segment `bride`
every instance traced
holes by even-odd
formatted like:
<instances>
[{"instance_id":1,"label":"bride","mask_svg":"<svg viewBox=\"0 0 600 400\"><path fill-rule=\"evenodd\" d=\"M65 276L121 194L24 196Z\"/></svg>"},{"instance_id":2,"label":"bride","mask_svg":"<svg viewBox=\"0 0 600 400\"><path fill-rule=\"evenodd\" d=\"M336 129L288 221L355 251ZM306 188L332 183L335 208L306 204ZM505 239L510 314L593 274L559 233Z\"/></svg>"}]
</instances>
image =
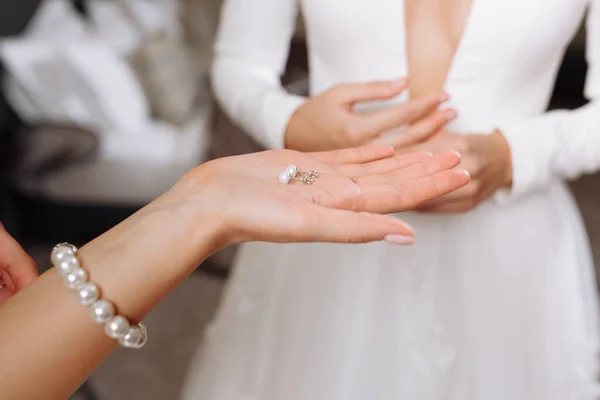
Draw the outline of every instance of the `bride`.
<instances>
[{"instance_id":1,"label":"bride","mask_svg":"<svg viewBox=\"0 0 600 400\"><path fill-rule=\"evenodd\" d=\"M564 180L600 167L600 23L600 0L325 0L227 0L224 5L213 73L216 95L229 114L265 145L305 150L328 149L375 141L434 152L455 147L463 156L462 166L471 172L472 180L466 187L403 216L421 236L415 246L400 248L380 243L363 245L299 244L276 246L264 243L247 244L241 249L227 294L190 372L184 395L185 399L226 400L357 400L361 399L538 400L592 399L597 397L598 308L592 261L582 221ZM591 102L578 110L545 112L560 61L587 9L589 70L585 91ZM308 36L311 98L288 95L279 84L299 6L302 11ZM451 96L446 108L422 120L423 113L403 114L397 105L410 98L436 107L448 97L437 93L444 89ZM442 121L446 129L431 136L422 132ZM416 121L407 131L396 128L405 121ZM410 74L410 82L385 80ZM384 115L397 117L395 121L375 120ZM410 95L396 96L406 84Z\"/></svg>"}]
</instances>

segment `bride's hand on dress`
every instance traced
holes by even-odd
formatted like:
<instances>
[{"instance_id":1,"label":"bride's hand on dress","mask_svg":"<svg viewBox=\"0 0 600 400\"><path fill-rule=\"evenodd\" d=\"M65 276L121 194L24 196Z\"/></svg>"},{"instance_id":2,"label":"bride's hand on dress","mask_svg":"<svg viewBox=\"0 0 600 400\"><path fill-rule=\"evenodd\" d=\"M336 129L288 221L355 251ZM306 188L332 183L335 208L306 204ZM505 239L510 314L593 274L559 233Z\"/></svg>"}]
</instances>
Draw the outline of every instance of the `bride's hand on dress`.
<instances>
[{"instance_id":1,"label":"bride's hand on dress","mask_svg":"<svg viewBox=\"0 0 600 400\"><path fill-rule=\"evenodd\" d=\"M354 105L359 102L373 101L390 99L402 93L408 87L405 78L394 81L387 81L339 85L307 100L304 104L295 111L288 123L285 134L285 148L301 151L321 151L360 146L370 143L386 144L394 147L408 145L420 142L435 133L457 115L453 110L435 111L449 96L443 92L388 108L384 110L363 114L354 113ZM406 126L400 134L383 135L383 134Z\"/></svg>"},{"instance_id":2,"label":"bride's hand on dress","mask_svg":"<svg viewBox=\"0 0 600 400\"><path fill-rule=\"evenodd\" d=\"M460 155L453 151L433 155L423 152L399 155L389 146L375 145L365 147L318 153L304 153L288 150L270 151L216 160L198 167L183 177L166 196L170 208L176 207L186 220L201 223L212 220L216 230L218 247L248 241L291 242L364 242L386 240L400 244L412 244L414 234L406 224L396 218L379 214L411 209L425 201L450 192L466 184L470 178L464 170L452 169L460 163ZM315 170L321 174L312 185L293 180L286 184L279 182L279 174L291 165L303 171Z\"/></svg>"},{"instance_id":3,"label":"bride's hand on dress","mask_svg":"<svg viewBox=\"0 0 600 400\"><path fill-rule=\"evenodd\" d=\"M509 188L512 184L512 169L510 147L501 132L496 130L490 135L461 135L444 132L421 144L404 149L404 151L411 152L419 150L435 153L452 149L460 152L462 159L460 166L469 172L471 179L470 183L452 193L446 195L430 201L417 208L418 211L433 213L449 213L462 212L471 210L494 194L498 190L502 188Z\"/></svg>"},{"instance_id":4,"label":"bride's hand on dress","mask_svg":"<svg viewBox=\"0 0 600 400\"><path fill-rule=\"evenodd\" d=\"M4 228L0 222L0 304L31 283L38 275L37 267L34 261L10 235Z\"/></svg>"}]
</instances>

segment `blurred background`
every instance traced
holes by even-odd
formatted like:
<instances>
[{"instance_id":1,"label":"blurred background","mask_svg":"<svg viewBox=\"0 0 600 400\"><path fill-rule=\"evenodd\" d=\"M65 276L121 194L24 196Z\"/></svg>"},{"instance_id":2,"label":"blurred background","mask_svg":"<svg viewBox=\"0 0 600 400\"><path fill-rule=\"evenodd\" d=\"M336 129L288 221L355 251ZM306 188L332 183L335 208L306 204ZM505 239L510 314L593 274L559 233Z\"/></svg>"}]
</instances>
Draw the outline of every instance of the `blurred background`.
<instances>
[{"instance_id":1,"label":"blurred background","mask_svg":"<svg viewBox=\"0 0 600 400\"><path fill-rule=\"evenodd\" d=\"M0 0L0 220L42 267L47 265L47 253L56 242L65 241L82 244L108 229L171 187L184 172L212 158L259 150L259 146L227 120L213 101L208 80L212 43L218 21L221 0ZM141 351L118 351L97 371L74 398L81 399L176 399L190 359L218 302L235 249L231 248L214 255L152 312L146 323L153 337ZM586 70L583 27L566 54L554 92L551 108L575 108L585 103L582 93ZM590 176L571 183L584 216L596 259L600 261L600 176ZM289 91L305 95L307 88L306 46L300 20L283 81Z\"/></svg>"}]
</instances>

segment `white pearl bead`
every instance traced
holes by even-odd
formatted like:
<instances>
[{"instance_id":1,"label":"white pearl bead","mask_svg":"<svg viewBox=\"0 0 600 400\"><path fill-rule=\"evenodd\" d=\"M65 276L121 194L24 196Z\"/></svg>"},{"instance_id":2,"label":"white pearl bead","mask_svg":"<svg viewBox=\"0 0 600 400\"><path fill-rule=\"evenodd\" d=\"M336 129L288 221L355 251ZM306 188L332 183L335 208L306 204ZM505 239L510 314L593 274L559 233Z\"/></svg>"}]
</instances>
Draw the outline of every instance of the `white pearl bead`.
<instances>
[{"instance_id":1,"label":"white pearl bead","mask_svg":"<svg viewBox=\"0 0 600 400\"><path fill-rule=\"evenodd\" d=\"M290 176L292 178L296 177L297 173L297 167L294 165L289 165L286 170Z\"/></svg>"},{"instance_id":2,"label":"white pearl bead","mask_svg":"<svg viewBox=\"0 0 600 400\"><path fill-rule=\"evenodd\" d=\"M57 272L60 276L64 276L70 273L76 269L80 267L79 261L74 255L68 254L64 254L58 264L56 264L56 268Z\"/></svg>"},{"instance_id":3,"label":"white pearl bead","mask_svg":"<svg viewBox=\"0 0 600 400\"><path fill-rule=\"evenodd\" d=\"M78 296L80 303L85 306L89 306L98 300L99 296L99 288L95 285L91 283L85 283L80 285L76 288L76 292Z\"/></svg>"},{"instance_id":4,"label":"white pearl bead","mask_svg":"<svg viewBox=\"0 0 600 400\"><path fill-rule=\"evenodd\" d=\"M90 314L95 323L106 323L114 317L115 311L113 304L107 300L99 300L91 305L90 310Z\"/></svg>"},{"instance_id":5,"label":"white pearl bead","mask_svg":"<svg viewBox=\"0 0 600 400\"><path fill-rule=\"evenodd\" d=\"M73 289L82 284L88 281L88 274L84 269L80 268L76 268L66 275L64 275L64 280L67 286L71 289Z\"/></svg>"},{"instance_id":6,"label":"white pearl bead","mask_svg":"<svg viewBox=\"0 0 600 400\"><path fill-rule=\"evenodd\" d=\"M140 343L142 342L143 336L142 330L137 326L133 326L128 330L127 334L119 339L120 344L125 347L130 348L136 348L141 347Z\"/></svg>"},{"instance_id":7,"label":"white pearl bead","mask_svg":"<svg viewBox=\"0 0 600 400\"><path fill-rule=\"evenodd\" d=\"M118 339L124 336L129 332L130 326L129 322L122 316L118 315L114 317L109 321L105 325L105 332L110 338Z\"/></svg>"},{"instance_id":8,"label":"white pearl bead","mask_svg":"<svg viewBox=\"0 0 600 400\"><path fill-rule=\"evenodd\" d=\"M65 243L63 243L55 246L52 251L51 256L51 261L53 266L58 266L64 257L68 255L75 256L76 249L75 247Z\"/></svg>"},{"instance_id":9,"label":"white pearl bead","mask_svg":"<svg viewBox=\"0 0 600 400\"><path fill-rule=\"evenodd\" d=\"M279 182L283 184L288 184L291 178L291 177L288 171L287 170L282 172L281 172L279 176Z\"/></svg>"}]
</instances>

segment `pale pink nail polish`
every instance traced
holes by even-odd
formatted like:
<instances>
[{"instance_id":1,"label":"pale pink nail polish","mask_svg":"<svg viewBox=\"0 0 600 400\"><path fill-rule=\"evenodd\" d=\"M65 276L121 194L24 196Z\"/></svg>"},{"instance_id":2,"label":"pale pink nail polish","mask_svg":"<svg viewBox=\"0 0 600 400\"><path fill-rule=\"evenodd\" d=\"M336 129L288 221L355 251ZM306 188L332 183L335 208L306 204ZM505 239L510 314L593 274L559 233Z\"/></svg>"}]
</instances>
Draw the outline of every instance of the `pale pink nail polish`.
<instances>
[{"instance_id":1,"label":"pale pink nail polish","mask_svg":"<svg viewBox=\"0 0 600 400\"><path fill-rule=\"evenodd\" d=\"M446 92L444 92L440 94L438 98L441 103L448 101L450 97L448 93Z\"/></svg>"},{"instance_id":2,"label":"pale pink nail polish","mask_svg":"<svg viewBox=\"0 0 600 400\"><path fill-rule=\"evenodd\" d=\"M461 173L470 179L470 174L466 169L458 168L457 171Z\"/></svg>"},{"instance_id":3,"label":"pale pink nail polish","mask_svg":"<svg viewBox=\"0 0 600 400\"><path fill-rule=\"evenodd\" d=\"M461 153L455 150L448 150L452 153L453 153L457 156L458 156L459 159L462 159L462 155L460 154Z\"/></svg>"},{"instance_id":4,"label":"pale pink nail polish","mask_svg":"<svg viewBox=\"0 0 600 400\"><path fill-rule=\"evenodd\" d=\"M396 245L412 245L414 242L414 237L409 236L390 234L392 235L388 235L384 238L386 242Z\"/></svg>"},{"instance_id":5,"label":"pale pink nail polish","mask_svg":"<svg viewBox=\"0 0 600 400\"><path fill-rule=\"evenodd\" d=\"M402 89L406 87L407 79L405 78L402 78L394 80L390 83L390 87L392 91L394 91Z\"/></svg>"},{"instance_id":6,"label":"pale pink nail polish","mask_svg":"<svg viewBox=\"0 0 600 400\"><path fill-rule=\"evenodd\" d=\"M456 111L452 109L451 109L446 112L446 117L448 121L453 120L456 118L457 118L458 115Z\"/></svg>"}]
</instances>

